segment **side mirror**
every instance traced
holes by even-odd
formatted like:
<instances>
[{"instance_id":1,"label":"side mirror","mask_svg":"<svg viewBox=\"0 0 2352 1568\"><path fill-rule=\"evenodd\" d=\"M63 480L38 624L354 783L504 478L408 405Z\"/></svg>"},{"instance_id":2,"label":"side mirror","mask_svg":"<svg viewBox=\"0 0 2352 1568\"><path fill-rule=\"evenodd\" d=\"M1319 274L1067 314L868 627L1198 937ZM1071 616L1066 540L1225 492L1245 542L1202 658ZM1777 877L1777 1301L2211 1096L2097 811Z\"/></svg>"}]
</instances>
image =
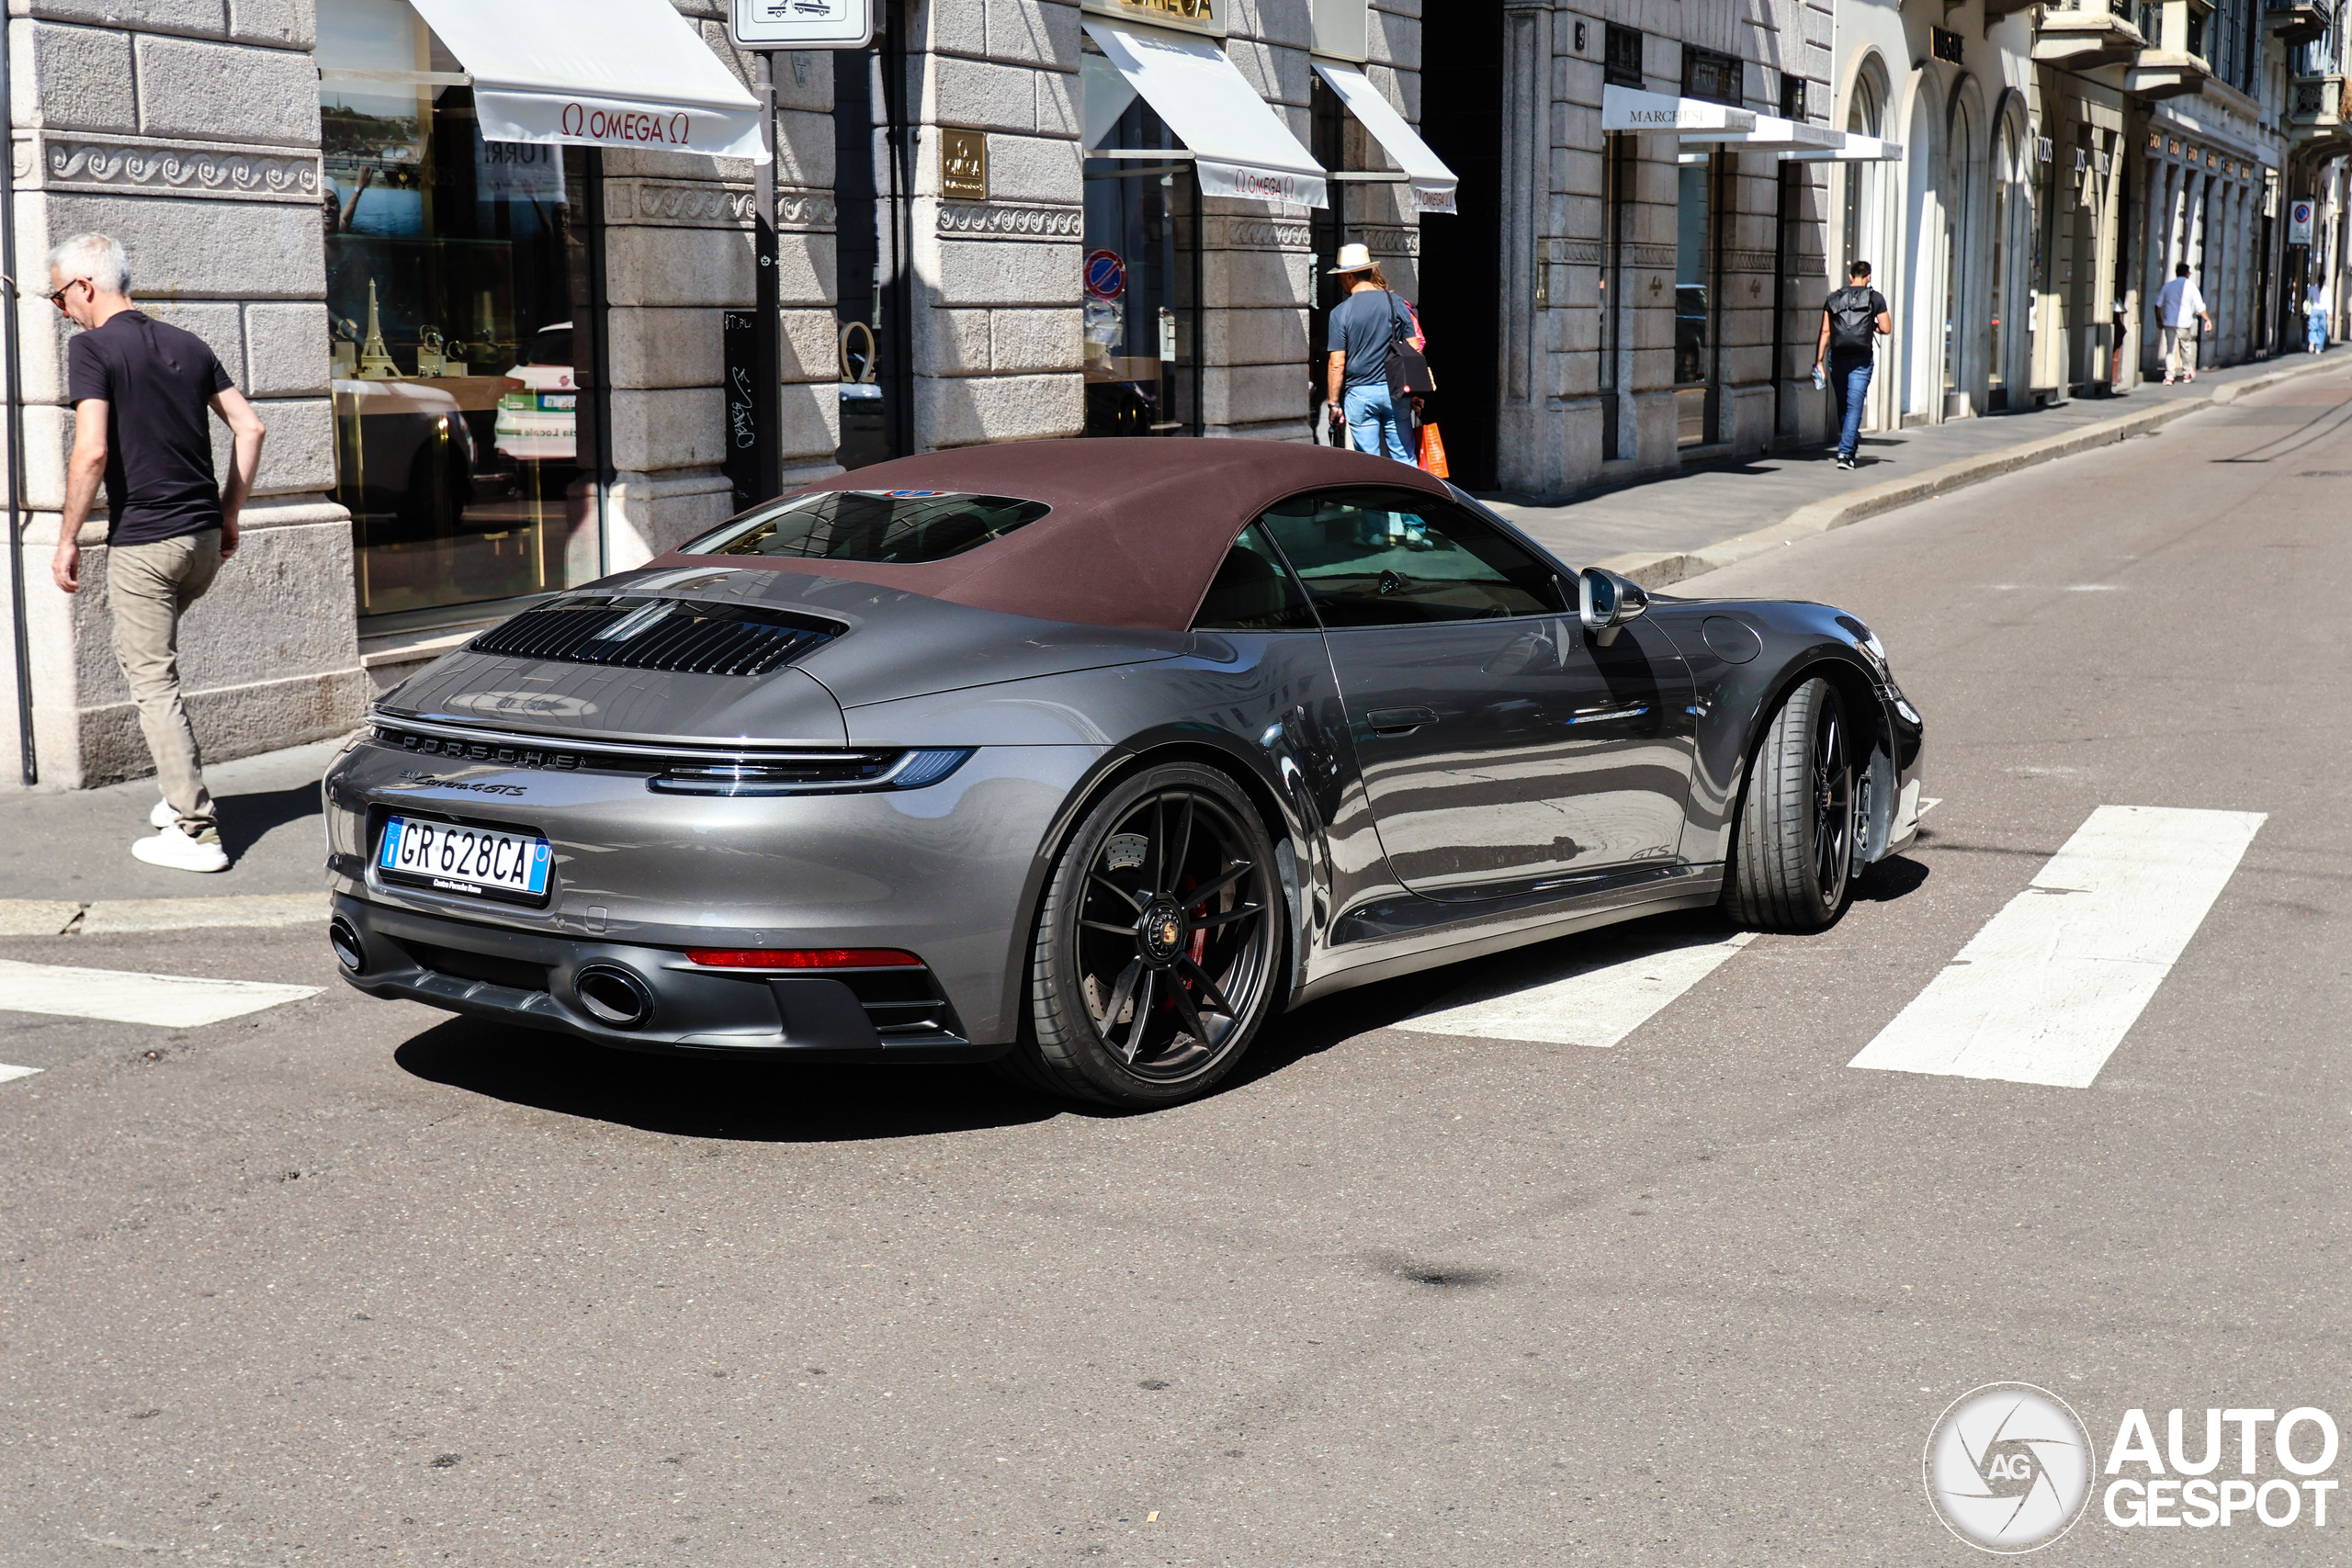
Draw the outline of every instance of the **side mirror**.
<instances>
[{"instance_id":1,"label":"side mirror","mask_svg":"<svg viewBox=\"0 0 2352 1568\"><path fill-rule=\"evenodd\" d=\"M1580 622L1598 646L1610 647L1623 625L1645 614L1649 604L1645 592L1632 581L1599 567L1587 567L1578 577L1578 606Z\"/></svg>"}]
</instances>

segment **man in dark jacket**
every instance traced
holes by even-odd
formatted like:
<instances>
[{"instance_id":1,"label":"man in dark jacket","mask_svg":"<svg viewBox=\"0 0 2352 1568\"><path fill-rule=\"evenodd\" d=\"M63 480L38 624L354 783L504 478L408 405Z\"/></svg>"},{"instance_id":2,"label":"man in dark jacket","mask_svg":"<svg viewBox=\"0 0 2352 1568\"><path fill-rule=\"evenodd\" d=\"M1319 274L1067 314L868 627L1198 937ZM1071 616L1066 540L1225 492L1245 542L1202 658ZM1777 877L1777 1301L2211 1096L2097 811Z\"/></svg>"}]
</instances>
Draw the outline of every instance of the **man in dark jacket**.
<instances>
[{"instance_id":1,"label":"man in dark jacket","mask_svg":"<svg viewBox=\"0 0 2352 1568\"><path fill-rule=\"evenodd\" d=\"M149 818L159 832L133 843L134 855L150 863L195 872L220 871L228 864L178 682L178 621L238 547L240 514L256 475L266 427L201 339L141 313L128 296L129 268L123 247L104 234L83 234L63 242L51 253L51 299L82 332L68 344L66 392L75 410L75 431L52 575L62 592L80 591L80 533L104 480L109 504L106 579L118 660L136 706L164 797ZM214 478L208 407L227 423L235 444L232 469L225 488Z\"/></svg>"},{"instance_id":2,"label":"man in dark jacket","mask_svg":"<svg viewBox=\"0 0 2352 1568\"><path fill-rule=\"evenodd\" d=\"M1874 368L1875 337L1892 333L1887 300L1870 285L1871 267L1868 261L1857 260L1849 265L1849 287L1826 296L1816 355L1815 374L1825 374L1841 421L1837 466L1849 470L1856 468L1862 406Z\"/></svg>"}]
</instances>

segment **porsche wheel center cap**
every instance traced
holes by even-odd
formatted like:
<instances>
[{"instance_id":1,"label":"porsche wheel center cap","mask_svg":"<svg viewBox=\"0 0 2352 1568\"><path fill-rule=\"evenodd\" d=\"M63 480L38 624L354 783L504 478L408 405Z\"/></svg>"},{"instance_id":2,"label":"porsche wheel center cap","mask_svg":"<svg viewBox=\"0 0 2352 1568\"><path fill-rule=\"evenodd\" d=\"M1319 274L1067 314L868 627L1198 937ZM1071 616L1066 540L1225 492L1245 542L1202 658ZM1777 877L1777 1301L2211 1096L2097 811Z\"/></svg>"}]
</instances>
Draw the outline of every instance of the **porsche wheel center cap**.
<instances>
[{"instance_id":1,"label":"porsche wheel center cap","mask_svg":"<svg viewBox=\"0 0 2352 1568\"><path fill-rule=\"evenodd\" d=\"M1188 931L1182 909L1170 900L1159 899L1152 902L1144 911L1139 929L1139 936L1144 953L1152 963L1163 964L1173 961L1183 946Z\"/></svg>"}]
</instances>

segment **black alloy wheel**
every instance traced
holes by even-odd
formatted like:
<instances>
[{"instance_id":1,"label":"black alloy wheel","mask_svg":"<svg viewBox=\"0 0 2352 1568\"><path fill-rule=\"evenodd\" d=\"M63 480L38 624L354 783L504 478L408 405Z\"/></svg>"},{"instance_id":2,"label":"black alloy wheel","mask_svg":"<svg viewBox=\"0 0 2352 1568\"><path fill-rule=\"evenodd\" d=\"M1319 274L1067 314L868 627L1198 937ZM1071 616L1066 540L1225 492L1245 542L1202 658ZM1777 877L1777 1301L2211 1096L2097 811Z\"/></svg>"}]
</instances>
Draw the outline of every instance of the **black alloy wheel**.
<instances>
[{"instance_id":1,"label":"black alloy wheel","mask_svg":"<svg viewBox=\"0 0 2352 1568\"><path fill-rule=\"evenodd\" d=\"M1283 942L1283 908L1271 841L1257 810L1230 779L1206 767L1180 763L1155 768L1120 784L1089 813L1064 848L1041 906L1033 950L1029 1033L1010 1060L1016 1075L1054 1092L1125 1106L1165 1106L1197 1095L1229 1072L1276 1001Z\"/></svg>"},{"instance_id":2,"label":"black alloy wheel","mask_svg":"<svg viewBox=\"0 0 2352 1568\"><path fill-rule=\"evenodd\" d=\"M1857 743L1837 688L1823 678L1804 682L1789 695L1768 727L1751 762L1726 873L1724 904L1736 920L1758 930L1792 933L1818 931L1838 919L1850 897L1857 837Z\"/></svg>"}]
</instances>

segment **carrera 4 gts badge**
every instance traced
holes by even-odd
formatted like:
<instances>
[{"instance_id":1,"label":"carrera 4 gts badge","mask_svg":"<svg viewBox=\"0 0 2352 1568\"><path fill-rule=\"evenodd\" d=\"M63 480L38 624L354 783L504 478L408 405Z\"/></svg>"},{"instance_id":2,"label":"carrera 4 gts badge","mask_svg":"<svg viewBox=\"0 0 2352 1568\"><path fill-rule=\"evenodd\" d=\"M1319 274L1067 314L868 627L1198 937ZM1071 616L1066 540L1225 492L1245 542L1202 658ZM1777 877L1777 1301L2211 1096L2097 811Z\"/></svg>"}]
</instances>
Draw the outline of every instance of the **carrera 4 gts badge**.
<instances>
[{"instance_id":1,"label":"carrera 4 gts badge","mask_svg":"<svg viewBox=\"0 0 2352 1568\"><path fill-rule=\"evenodd\" d=\"M429 788L444 788L492 795L521 796L527 793L527 786L500 784L469 783L442 778L414 770L406 770L401 773L390 787L417 789Z\"/></svg>"}]
</instances>

